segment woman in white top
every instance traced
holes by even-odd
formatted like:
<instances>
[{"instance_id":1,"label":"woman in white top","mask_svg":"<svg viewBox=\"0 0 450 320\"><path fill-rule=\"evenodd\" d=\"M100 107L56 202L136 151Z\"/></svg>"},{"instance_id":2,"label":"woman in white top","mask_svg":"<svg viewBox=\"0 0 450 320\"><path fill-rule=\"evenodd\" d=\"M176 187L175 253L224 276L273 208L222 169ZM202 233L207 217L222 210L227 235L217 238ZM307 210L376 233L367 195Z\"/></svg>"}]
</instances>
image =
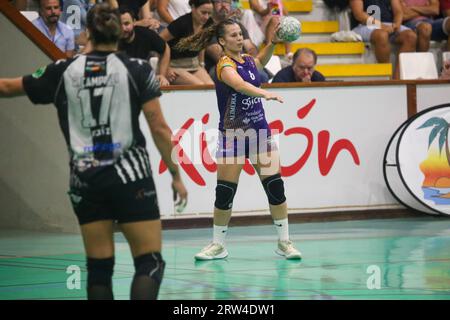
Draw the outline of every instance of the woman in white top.
<instances>
[{"instance_id":1,"label":"woman in white top","mask_svg":"<svg viewBox=\"0 0 450 320\"><path fill-rule=\"evenodd\" d=\"M288 11L283 5L281 0L249 0L250 7L255 14L255 19L258 24L265 35L265 45L270 44L273 38L274 31L279 23L281 16L285 16L288 15ZM285 47L285 51L286 57L290 60L293 55L291 52L291 46L289 42L284 43Z\"/></svg>"},{"instance_id":2,"label":"woman in white top","mask_svg":"<svg viewBox=\"0 0 450 320\"><path fill-rule=\"evenodd\" d=\"M179 17L191 11L191 8L189 4L189 0L157 0L157 13L160 19L162 25L166 26L170 23L175 20Z\"/></svg>"}]
</instances>

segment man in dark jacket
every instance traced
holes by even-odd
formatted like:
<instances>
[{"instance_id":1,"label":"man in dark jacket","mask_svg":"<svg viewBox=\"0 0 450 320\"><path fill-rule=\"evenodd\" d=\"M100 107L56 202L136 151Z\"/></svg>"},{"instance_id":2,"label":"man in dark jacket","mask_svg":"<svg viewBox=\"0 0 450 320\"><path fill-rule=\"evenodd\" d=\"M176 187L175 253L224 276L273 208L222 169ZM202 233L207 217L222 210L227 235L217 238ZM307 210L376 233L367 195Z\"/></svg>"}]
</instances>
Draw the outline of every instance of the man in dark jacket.
<instances>
[{"instance_id":1,"label":"man in dark jacket","mask_svg":"<svg viewBox=\"0 0 450 320\"><path fill-rule=\"evenodd\" d=\"M293 57L293 61L292 65L284 68L279 71L273 78L272 83L281 82L315 82L326 81L325 77L319 72L315 70L315 66L317 62L317 54L313 50L306 48L302 48L297 50Z\"/></svg>"}]
</instances>

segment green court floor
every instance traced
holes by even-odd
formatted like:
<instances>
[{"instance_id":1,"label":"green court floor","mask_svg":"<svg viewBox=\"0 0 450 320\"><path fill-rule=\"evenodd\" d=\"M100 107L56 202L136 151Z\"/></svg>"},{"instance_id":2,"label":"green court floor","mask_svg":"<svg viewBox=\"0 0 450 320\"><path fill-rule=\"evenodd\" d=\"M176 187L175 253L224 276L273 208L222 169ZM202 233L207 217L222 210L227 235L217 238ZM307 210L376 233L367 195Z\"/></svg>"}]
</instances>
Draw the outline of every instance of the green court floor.
<instances>
[{"instance_id":1,"label":"green court floor","mask_svg":"<svg viewBox=\"0 0 450 320\"><path fill-rule=\"evenodd\" d=\"M209 242L212 230L208 229L164 230L163 255L167 264L159 299L172 300L259 299L450 299L450 219L423 216L423 218L410 218L294 224L290 226L291 237L305 257L300 261L287 261L274 253L276 238L273 226L234 227L229 230L227 246L230 255L226 260L195 263L193 257L196 252ZM81 237L77 235L43 233L12 230L0 230L0 299L85 299L86 272ZM129 249L121 234L116 234L116 264L113 283L116 299L127 299L134 270ZM80 289L75 285L80 274Z\"/></svg>"}]
</instances>

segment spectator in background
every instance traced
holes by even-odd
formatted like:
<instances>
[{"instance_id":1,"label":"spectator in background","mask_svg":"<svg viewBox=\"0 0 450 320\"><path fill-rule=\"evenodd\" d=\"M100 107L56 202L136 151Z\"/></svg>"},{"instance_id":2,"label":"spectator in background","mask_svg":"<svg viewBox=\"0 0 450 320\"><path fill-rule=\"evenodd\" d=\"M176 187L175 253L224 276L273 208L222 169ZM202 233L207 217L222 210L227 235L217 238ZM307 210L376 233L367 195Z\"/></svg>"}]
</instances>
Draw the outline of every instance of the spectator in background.
<instances>
[{"instance_id":1,"label":"spectator in background","mask_svg":"<svg viewBox=\"0 0 450 320\"><path fill-rule=\"evenodd\" d=\"M272 83L281 82L317 82L326 81L325 77L319 72L314 70L317 63L317 54L312 50L308 48L301 48L296 51L293 57L293 61L292 65L284 68L279 71L275 76L272 81Z\"/></svg>"},{"instance_id":2,"label":"spectator in background","mask_svg":"<svg viewBox=\"0 0 450 320\"><path fill-rule=\"evenodd\" d=\"M204 67L204 57L205 53L203 49L195 50L180 50L175 47L181 39L198 33L204 28L210 26L213 22L211 15L213 10L213 6L211 0L190 0L192 12L182 16L170 23L167 28L160 33L161 38L168 42L171 50L171 55L170 68L168 78L171 84L196 85L209 84L213 84L213 81Z\"/></svg>"},{"instance_id":3,"label":"spectator in background","mask_svg":"<svg viewBox=\"0 0 450 320\"><path fill-rule=\"evenodd\" d=\"M450 16L450 0L440 0L440 12L442 16L442 17L446 17Z\"/></svg>"},{"instance_id":4,"label":"spectator in background","mask_svg":"<svg viewBox=\"0 0 450 320\"><path fill-rule=\"evenodd\" d=\"M147 28L134 25L135 19L131 10L124 7L120 8L122 31L122 35L119 44L119 50L126 52L128 56L142 59L148 61L151 56L152 52L156 52L159 56L158 65L158 70L154 70L156 74L161 86L166 86L170 84L166 77L170 60L170 49L166 42L155 32Z\"/></svg>"},{"instance_id":5,"label":"spectator in background","mask_svg":"<svg viewBox=\"0 0 450 320\"><path fill-rule=\"evenodd\" d=\"M178 18L190 12L191 8L189 4L189 0L157 0L157 12L161 21L162 25L166 26Z\"/></svg>"},{"instance_id":6,"label":"spectator in background","mask_svg":"<svg viewBox=\"0 0 450 320\"><path fill-rule=\"evenodd\" d=\"M373 46L375 50L375 54L376 58L379 63L390 63L391 41L399 46L399 53L404 52L415 52L417 37L414 31L402 25L403 17L400 0L350 0L350 6L352 13L354 19L358 25L352 30L361 36L364 42L370 42ZM381 20L378 20L368 14L367 11L370 6L378 6ZM396 63L393 79L399 79L399 63Z\"/></svg>"},{"instance_id":7,"label":"spectator in background","mask_svg":"<svg viewBox=\"0 0 450 320\"><path fill-rule=\"evenodd\" d=\"M264 33L265 37L264 42L266 45L271 43L275 29L280 21L280 16L287 16L288 12L286 8L282 5L282 0L249 0L250 8L256 13L255 17L257 22L261 29ZM291 44L287 42L284 43L285 47L285 54L287 59L291 60L293 55L291 52Z\"/></svg>"},{"instance_id":8,"label":"spectator in background","mask_svg":"<svg viewBox=\"0 0 450 320\"><path fill-rule=\"evenodd\" d=\"M450 80L450 60L446 60L448 61L444 61L443 66L442 72L440 78L441 79Z\"/></svg>"},{"instance_id":9,"label":"spectator in background","mask_svg":"<svg viewBox=\"0 0 450 320\"><path fill-rule=\"evenodd\" d=\"M215 66L223 54L223 48L219 44L217 38L214 36L206 48L205 57L205 63L206 69L210 75L215 73ZM232 11L231 4L233 0L213 0L213 12L212 17L213 21L217 24L227 19L230 15ZM249 35L246 29L242 24L238 23L242 31L244 40L243 43L243 52L251 55L256 58L258 52L257 48L254 43L250 40Z\"/></svg>"},{"instance_id":10,"label":"spectator in background","mask_svg":"<svg viewBox=\"0 0 450 320\"><path fill-rule=\"evenodd\" d=\"M78 51L79 48L85 46L87 42L86 27L86 19L87 13L91 7L95 5L99 1L93 0L63 0L63 6L60 21L64 23L68 26L74 31L76 50Z\"/></svg>"},{"instance_id":11,"label":"spectator in background","mask_svg":"<svg viewBox=\"0 0 450 320\"><path fill-rule=\"evenodd\" d=\"M134 17L137 17L135 24L137 26L147 27L148 28L156 31L160 31L160 20L154 19L150 7L150 0L107 0L111 7L116 8L125 7L131 10Z\"/></svg>"},{"instance_id":12,"label":"spectator in background","mask_svg":"<svg viewBox=\"0 0 450 320\"><path fill-rule=\"evenodd\" d=\"M417 51L424 52L428 52L430 45L430 40L437 41L447 40L447 50L450 50L449 34L450 32L450 20L447 16L446 18L433 19L434 17L439 15L439 0L402 0L401 5L402 3L403 17L404 25L414 30L417 34Z\"/></svg>"},{"instance_id":13,"label":"spectator in background","mask_svg":"<svg viewBox=\"0 0 450 320\"><path fill-rule=\"evenodd\" d=\"M61 8L59 0L41 0L40 3L39 13L40 17L33 21L33 24L63 52L69 57L73 57L75 47L74 34L73 30L65 24L59 20L61 13Z\"/></svg>"}]
</instances>

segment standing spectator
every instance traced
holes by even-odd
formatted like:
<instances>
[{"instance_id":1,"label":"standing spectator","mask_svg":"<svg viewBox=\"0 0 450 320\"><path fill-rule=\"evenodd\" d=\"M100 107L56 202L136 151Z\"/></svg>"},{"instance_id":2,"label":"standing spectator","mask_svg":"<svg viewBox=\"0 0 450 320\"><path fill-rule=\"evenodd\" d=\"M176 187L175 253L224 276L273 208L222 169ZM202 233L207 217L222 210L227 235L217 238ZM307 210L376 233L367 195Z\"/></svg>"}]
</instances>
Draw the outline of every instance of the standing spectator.
<instances>
[{"instance_id":1,"label":"standing spectator","mask_svg":"<svg viewBox=\"0 0 450 320\"><path fill-rule=\"evenodd\" d=\"M154 31L147 28L134 25L135 19L132 15L132 12L123 6L120 10L121 17L122 35L119 44L119 50L126 52L131 57L143 59L148 61L151 56L152 52L156 52L159 56L158 70L155 70L156 74L161 86L167 86L169 83L166 77L170 60L170 49L166 42Z\"/></svg>"},{"instance_id":2,"label":"standing spectator","mask_svg":"<svg viewBox=\"0 0 450 320\"><path fill-rule=\"evenodd\" d=\"M40 0L40 4L39 13L40 17L33 21L33 24L59 48L63 52L69 57L73 57L75 47L74 34L73 30L65 24L60 21L59 20L61 13L61 8L59 0Z\"/></svg>"},{"instance_id":3,"label":"standing spectator","mask_svg":"<svg viewBox=\"0 0 450 320\"><path fill-rule=\"evenodd\" d=\"M162 24L166 26L178 18L190 12L191 8L189 4L189 0L157 0L157 11L160 18Z\"/></svg>"},{"instance_id":4,"label":"standing spectator","mask_svg":"<svg viewBox=\"0 0 450 320\"><path fill-rule=\"evenodd\" d=\"M291 66L286 67L282 69L277 73L271 83L282 82L317 82L326 81L325 77L319 72L314 70L317 63L317 54L313 50L306 48L301 48L296 51L293 57L293 62Z\"/></svg>"},{"instance_id":5,"label":"standing spectator","mask_svg":"<svg viewBox=\"0 0 450 320\"><path fill-rule=\"evenodd\" d=\"M205 28L213 23L211 16L213 8L211 0L190 0L192 12L180 17L168 25L159 35L169 44L171 51L171 58L169 75L169 81L173 84L194 85L213 84L212 80L205 68L204 59L205 52L202 48L198 50L181 50L177 48L178 42L182 39L198 33Z\"/></svg>"},{"instance_id":6,"label":"standing spectator","mask_svg":"<svg viewBox=\"0 0 450 320\"><path fill-rule=\"evenodd\" d=\"M447 16L446 18L433 19L434 17L439 15L439 0L402 0L403 20L405 25L413 30L417 32L417 51L424 52L428 52L430 45L430 40L437 41L447 40L447 49L450 50L449 34L450 30L450 20Z\"/></svg>"},{"instance_id":7,"label":"standing spectator","mask_svg":"<svg viewBox=\"0 0 450 320\"><path fill-rule=\"evenodd\" d=\"M353 17L359 24L352 30L361 36L364 42L370 42L373 46L375 50L375 54L376 58L379 63L390 63L391 42L399 45L399 53L404 52L415 52L417 38L415 33L410 29L402 25L403 17L400 0L350 0L350 5ZM377 6L381 15L380 20L378 20L368 14L367 11L370 6ZM399 63L396 63L393 79L399 79Z\"/></svg>"}]
</instances>

